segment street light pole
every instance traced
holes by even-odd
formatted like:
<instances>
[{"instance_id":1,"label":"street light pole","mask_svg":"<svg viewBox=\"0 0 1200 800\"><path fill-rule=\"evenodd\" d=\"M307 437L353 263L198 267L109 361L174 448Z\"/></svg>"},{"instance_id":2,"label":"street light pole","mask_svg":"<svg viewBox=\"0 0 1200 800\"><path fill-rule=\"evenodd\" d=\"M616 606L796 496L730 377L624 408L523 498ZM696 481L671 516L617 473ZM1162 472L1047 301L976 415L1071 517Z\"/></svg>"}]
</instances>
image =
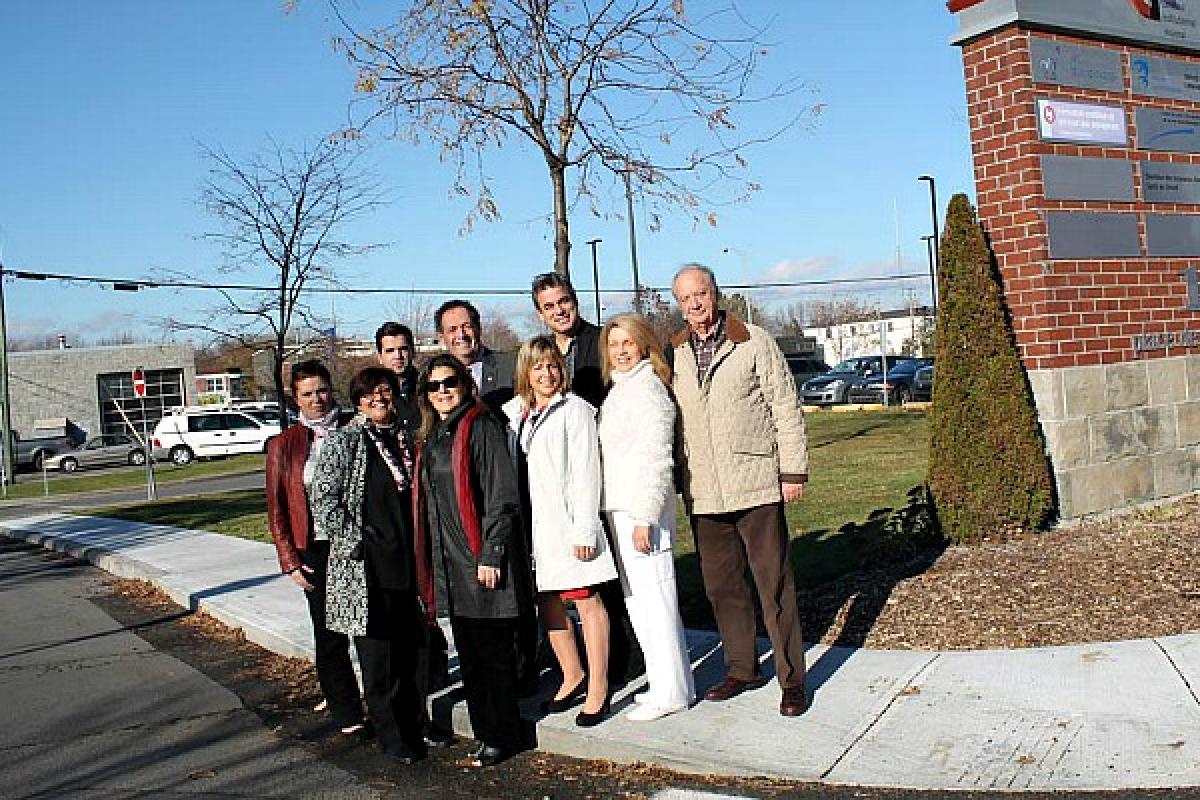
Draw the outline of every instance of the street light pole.
<instances>
[{"instance_id":1,"label":"street light pole","mask_svg":"<svg viewBox=\"0 0 1200 800\"><path fill-rule=\"evenodd\" d=\"M932 234L919 237L926 243L927 247L928 264L930 279L932 309L935 316L936 316L937 301L936 292L935 257L935 248L934 246L935 238Z\"/></svg>"},{"instance_id":2,"label":"street light pole","mask_svg":"<svg viewBox=\"0 0 1200 800\"><path fill-rule=\"evenodd\" d=\"M0 435L2 435L3 469L3 485L6 487L14 482L14 464L13 441L10 410L9 375L4 290L4 264L0 257L0 402L2 406L0 413Z\"/></svg>"},{"instance_id":3,"label":"street light pole","mask_svg":"<svg viewBox=\"0 0 1200 800\"><path fill-rule=\"evenodd\" d=\"M934 243L933 252L933 261L934 277L932 301L934 314L936 315L937 304L936 287L936 275L940 268L940 256L938 252L939 239L938 220L938 215L935 178L930 175L920 175L917 180L927 182L930 195L932 224L933 228L932 234Z\"/></svg>"},{"instance_id":4,"label":"street light pole","mask_svg":"<svg viewBox=\"0 0 1200 800\"><path fill-rule=\"evenodd\" d=\"M597 325L602 324L601 315L601 306L598 269L597 246L603 239L597 238L586 242L591 249L594 284L594 292L596 316Z\"/></svg>"}]
</instances>

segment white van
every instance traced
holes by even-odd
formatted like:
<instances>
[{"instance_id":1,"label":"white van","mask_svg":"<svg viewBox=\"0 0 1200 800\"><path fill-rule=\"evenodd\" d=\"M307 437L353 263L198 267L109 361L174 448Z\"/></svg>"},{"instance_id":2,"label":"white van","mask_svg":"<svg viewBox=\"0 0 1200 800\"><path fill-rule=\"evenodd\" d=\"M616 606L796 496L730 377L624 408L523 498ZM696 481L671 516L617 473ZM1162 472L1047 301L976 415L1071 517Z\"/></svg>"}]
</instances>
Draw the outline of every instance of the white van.
<instances>
[{"instance_id":1,"label":"white van","mask_svg":"<svg viewBox=\"0 0 1200 800\"><path fill-rule=\"evenodd\" d=\"M151 441L153 456L156 461L169 460L176 465L186 465L196 458L210 458L245 453L265 452L267 442L282 431L277 424L264 423L243 412L224 408L195 407L178 409L164 417L155 428Z\"/></svg>"}]
</instances>

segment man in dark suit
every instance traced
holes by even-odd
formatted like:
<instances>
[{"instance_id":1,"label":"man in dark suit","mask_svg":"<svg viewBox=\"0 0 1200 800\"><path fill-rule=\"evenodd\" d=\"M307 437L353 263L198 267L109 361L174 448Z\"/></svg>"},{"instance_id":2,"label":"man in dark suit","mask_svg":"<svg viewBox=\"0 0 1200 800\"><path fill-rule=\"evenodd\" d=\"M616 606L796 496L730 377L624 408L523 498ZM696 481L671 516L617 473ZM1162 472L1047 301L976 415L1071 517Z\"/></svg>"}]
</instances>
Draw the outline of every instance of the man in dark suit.
<instances>
[{"instance_id":1,"label":"man in dark suit","mask_svg":"<svg viewBox=\"0 0 1200 800\"><path fill-rule=\"evenodd\" d=\"M434 320L436 329L444 347L468 368L479 389L479 396L497 417L504 418L501 407L507 400L512 398L515 367L515 353L498 353L483 346L481 321L478 310L468 301L456 299L445 302L435 311Z\"/></svg>"},{"instance_id":2,"label":"man in dark suit","mask_svg":"<svg viewBox=\"0 0 1200 800\"><path fill-rule=\"evenodd\" d=\"M380 365L396 374L401 394L393 400L399 421L409 435L410 439L420 425L420 416L415 394L416 386L416 370L413 364L413 358L415 351L415 340L411 329L399 322L389 321L382 324L375 333L375 343L378 361Z\"/></svg>"},{"instance_id":3,"label":"man in dark suit","mask_svg":"<svg viewBox=\"0 0 1200 800\"><path fill-rule=\"evenodd\" d=\"M607 391L602 377L600 343L600 328L579 316L576 293L569 279L554 272L537 276L532 283L532 299L537 312L551 332L567 363L572 391L598 409L603 401Z\"/></svg>"},{"instance_id":4,"label":"man in dark suit","mask_svg":"<svg viewBox=\"0 0 1200 800\"><path fill-rule=\"evenodd\" d=\"M553 272L536 276L532 284L531 293L535 309L551 332L567 363L571 391L586 400L598 410L607 394L602 372L600 328L579 316L576 291L568 278ZM636 662L637 645L624 601L624 593L619 581L611 581L599 586L599 593L610 615L609 679L616 685L621 685L630 677L630 665Z\"/></svg>"}]
</instances>

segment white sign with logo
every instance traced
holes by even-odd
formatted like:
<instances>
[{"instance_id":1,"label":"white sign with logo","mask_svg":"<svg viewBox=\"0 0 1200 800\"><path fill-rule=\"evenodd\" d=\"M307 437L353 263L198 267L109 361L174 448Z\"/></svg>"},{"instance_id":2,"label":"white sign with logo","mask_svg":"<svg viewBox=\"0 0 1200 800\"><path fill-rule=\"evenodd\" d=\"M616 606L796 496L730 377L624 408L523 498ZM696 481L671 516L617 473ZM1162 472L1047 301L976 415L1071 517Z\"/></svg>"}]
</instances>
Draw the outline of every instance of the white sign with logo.
<instances>
[{"instance_id":1,"label":"white sign with logo","mask_svg":"<svg viewBox=\"0 0 1200 800\"><path fill-rule=\"evenodd\" d=\"M1100 144L1127 145L1127 129L1124 110L1119 106L1084 104L1058 100L1038 99L1037 104L1039 134L1043 140Z\"/></svg>"}]
</instances>

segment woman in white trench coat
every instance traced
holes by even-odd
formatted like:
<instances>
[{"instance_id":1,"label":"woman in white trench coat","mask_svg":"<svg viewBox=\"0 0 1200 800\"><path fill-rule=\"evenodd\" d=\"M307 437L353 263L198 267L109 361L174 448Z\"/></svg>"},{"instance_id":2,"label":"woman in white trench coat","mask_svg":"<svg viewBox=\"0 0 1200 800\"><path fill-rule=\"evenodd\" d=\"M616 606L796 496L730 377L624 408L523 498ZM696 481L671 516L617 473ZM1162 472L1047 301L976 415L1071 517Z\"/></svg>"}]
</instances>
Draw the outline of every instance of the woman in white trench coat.
<instances>
[{"instance_id":1,"label":"woman in white trench coat","mask_svg":"<svg viewBox=\"0 0 1200 800\"><path fill-rule=\"evenodd\" d=\"M563 684L544 710L550 713L565 711L582 701L584 706L576 718L577 725L591 727L609 715L607 668L610 630L608 614L594 587L617 578L616 567L603 529L600 513L601 480L595 408L569 391L566 362L551 337L538 336L523 345L517 356L514 397L503 408L518 444L526 456L534 570L538 594L538 611L563 674ZM585 675L577 650L572 626L566 614L565 601L573 601L580 618L588 667Z\"/></svg>"},{"instance_id":2,"label":"woman in white trench coat","mask_svg":"<svg viewBox=\"0 0 1200 800\"><path fill-rule=\"evenodd\" d=\"M604 376L613 383L601 410L599 426L603 476L603 507L609 519L626 594L627 611L645 658L648 691L636 697L637 705L626 717L634 721L649 721L686 709L695 699L694 683L677 599L672 544L676 523L676 502L673 484L673 442L676 409L667 389L672 375L653 332L639 315L625 314L609 319L600 336Z\"/></svg>"}]
</instances>

